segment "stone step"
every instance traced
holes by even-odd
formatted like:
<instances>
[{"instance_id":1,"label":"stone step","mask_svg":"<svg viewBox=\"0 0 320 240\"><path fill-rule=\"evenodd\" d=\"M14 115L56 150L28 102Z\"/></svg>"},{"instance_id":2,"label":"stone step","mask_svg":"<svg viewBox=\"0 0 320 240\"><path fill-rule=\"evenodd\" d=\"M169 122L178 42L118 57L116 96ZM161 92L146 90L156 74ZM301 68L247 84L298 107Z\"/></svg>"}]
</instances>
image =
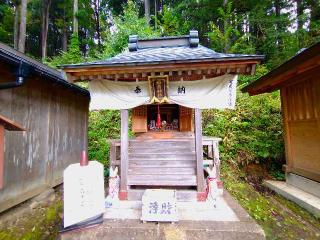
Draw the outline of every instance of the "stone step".
<instances>
[{"instance_id":1,"label":"stone step","mask_svg":"<svg viewBox=\"0 0 320 240\"><path fill-rule=\"evenodd\" d=\"M179 201L197 201L197 191L195 190L176 190L176 194L178 202ZM128 200L131 201L141 201L142 199L142 195L144 194L145 190L146 189L129 189L128 192ZM139 204L139 208L141 209L140 206Z\"/></svg>"},{"instance_id":2,"label":"stone step","mask_svg":"<svg viewBox=\"0 0 320 240\"><path fill-rule=\"evenodd\" d=\"M59 235L59 240L77 240L81 239L100 240L108 239L117 240L147 240L151 239L158 240L170 240L168 239L185 240L212 239L217 240L265 240L265 235L261 227L253 221L182 221L174 225L166 223L155 224L154 222L147 223L143 223L138 219L141 215L141 211L133 209L116 209L113 215L116 216L122 216L122 218L115 219L106 215L103 224L97 227L79 229L76 231L70 231Z\"/></svg>"}]
</instances>

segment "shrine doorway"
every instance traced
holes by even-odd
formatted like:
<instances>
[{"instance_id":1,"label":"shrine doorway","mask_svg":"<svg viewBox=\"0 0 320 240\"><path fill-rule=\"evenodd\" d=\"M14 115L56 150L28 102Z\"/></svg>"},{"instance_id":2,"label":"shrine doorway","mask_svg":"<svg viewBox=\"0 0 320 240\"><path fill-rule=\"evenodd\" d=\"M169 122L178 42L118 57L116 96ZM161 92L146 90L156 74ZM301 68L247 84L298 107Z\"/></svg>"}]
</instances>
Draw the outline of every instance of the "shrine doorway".
<instances>
[{"instance_id":1,"label":"shrine doorway","mask_svg":"<svg viewBox=\"0 0 320 240\"><path fill-rule=\"evenodd\" d=\"M178 131L179 129L179 106L176 104L166 104L156 105L152 104L147 106L147 117L148 131ZM160 123L158 120L158 112L160 116Z\"/></svg>"},{"instance_id":2,"label":"shrine doorway","mask_svg":"<svg viewBox=\"0 0 320 240\"><path fill-rule=\"evenodd\" d=\"M170 132L179 131L184 132L189 131L193 131L194 127L193 118L193 109L184 107L177 104L150 104L148 105L144 105L134 108L132 112L132 130L134 133L157 132ZM160 114L160 120L159 122L158 113Z\"/></svg>"}]
</instances>

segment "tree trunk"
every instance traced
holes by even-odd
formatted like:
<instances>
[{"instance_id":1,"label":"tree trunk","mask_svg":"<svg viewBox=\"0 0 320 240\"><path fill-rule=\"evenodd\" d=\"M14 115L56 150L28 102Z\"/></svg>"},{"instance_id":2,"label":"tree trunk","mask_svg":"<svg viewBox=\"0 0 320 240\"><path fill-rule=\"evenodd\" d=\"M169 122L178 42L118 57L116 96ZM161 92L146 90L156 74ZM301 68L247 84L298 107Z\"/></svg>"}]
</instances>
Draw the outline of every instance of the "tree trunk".
<instances>
[{"instance_id":1,"label":"tree trunk","mask_svg":"<svg viewBox=\"0 0 320 240\"><path fill-rule=\"evenodd\" d=\"M15 7L14 25L14 49L18 50L19 33L19 22L20 18L19 20L20 10L20 4L17 3Z\"/></svg>"},{"instance_id":2,"label":"tree trunk","mask_svg":"<svg viewBox=\"0 0 320 240\"><path fill-rule=\"evenodd\" d=\"M101 36L100 19L100 0L94 0L94 4L93 2L94 8L94 16L96 24L95 23L96 27L95 25L97 35L98 43L98 49L101 53L103 49L102 50Z\"/></svg>"},{"instance_id":3,"label":"tree trunk","mask_svg":"<svg viewBox=\"0 0 320 240\"><path fill-rule=\"evenodd\" d=\"M145 13L145 17L149 25L150 19L150 0L144 0Z\"/></svg>"},{"instance_id":4,"label":"tree trunk","mask_svg":"<svg viewBox=\"0 0 320 240\"><path fill-rule=\"evenodd\" d=\"M320 0L310 0L310 10L311 8L310 17L310 21L313 23L318 20L320 20Z\"/></svg>"},{"instance_id":5,"label":"tree trunk","mask_svg":"<svg viewBox=\"0 0 320 240\"><path fill-rule=\"evenodd\" d=\"M62 50L63 52L67 52L68 44L68 38L67 29L66 12L66 8L64 5L63 14L63 19L62 36Z\"/></svg>"},{"instance_id":6,"label":"tree trunk","mask_svg":"<svg viewBox=\"0 0 320 240\"><path fill-rule=\"evenodd\" d=\"M297 31L302 30L304 22L302 18L303 13L304 9L303 0L296 0L297 10Z\"/></svg>"},{"instance_id":7,"label":"tree trunk","mask_svg":"<svg viewBox=\"0 0 320 240\"><path fill-rule=\"evenodd\" d=\"M43 0L42 3L42 13L41 32L41 53L42 61L44 61L47 56L47 37L48 33L49 15L49 11L51 3L51 0Z\"/></svg>"},{"instance_id":8,"label":"tree trunk","mask_svg":"<svg viewBox=\"0 0 320 240\"><path fill-rule=\"evenodd\" d=\"M297 27L298 41L299 47L300 49L303 45L303 33L302 33L304 22L303 18L304 8L304 0L296 0L297 10Z\"/></svg>"},{"instance_id":9,"label":"tree trunk","mask_svg":"<svg viewBox=\"0 0 320 240\"><path fill-rule=\"evenodd\" d=\"M20 52L25 53L25 49L26 35L26 23L27 5L27 0L21 0L20 20L19 32L18 49Z\"/></svg>"},{"instance_id":10,"label":"tree trunk","mask_svg":"<svg viewBox=\"0 0 320 240\"><path fill-rule=\"evenodd\" d=\"M309 0L309 6L311 11L310 12L310 24L309 33L312 38L316 38L319 34L319 28L317 22L319 22L320 20L320 0Z\"/></svg>"},{"instance_id":11,"label":"tree trunk","mask_svg":"<svg viewBox=\"0 0 320 240\"><path fill-rule=\"evenodd\" d=\"M78 36L78 21L77 17L78 7L78 0L74 0L73 13L73 34L76 36Z\"/></svg>"},{"instance_id":12,"label":"tree trunk","mask_svg":"<svg viewBox=\"0 0 320 240\"><path fill-rule=\"evenodd\" d=\"M223 31L224 35L227 30L230 19L229 19L226 17L224 17L223 26ZM229 51L230 45L229 43L230 39L227 39L224 45L224 52L227 53ZM227 10L228 0L223 0L223 7L226 14Z\"/></svg>"},{"instance_id":13,"label":"tree trunk","mask_svg":"<svg viewBox=\"0 0 320 240\"><path fill-rule=\"evenodd\" d=\"M281 50L282 48L282 39L280 35L283 31L282 26L283 26L281 16L281 0L275 0L274 3L275 8L276 22L277 37L277 41L276 45L278 46L278 50Z\"/></svg>"}]
</instances>

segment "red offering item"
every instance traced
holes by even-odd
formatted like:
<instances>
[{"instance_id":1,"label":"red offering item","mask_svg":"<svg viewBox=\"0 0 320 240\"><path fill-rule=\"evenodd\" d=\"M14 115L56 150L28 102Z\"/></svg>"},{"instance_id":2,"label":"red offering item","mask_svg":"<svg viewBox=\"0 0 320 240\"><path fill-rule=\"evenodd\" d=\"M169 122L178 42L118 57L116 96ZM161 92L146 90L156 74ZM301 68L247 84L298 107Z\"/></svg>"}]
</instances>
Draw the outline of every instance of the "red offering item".
<instances>
[{"instance_id":1,"label":"red offering item","mask_svg":"<svg viewBox=\"0 0 320 240\"><path fill-rule=\"evenodd\" d=\"M161 127L161 118L160 111L160 107L158 104L158 112L156 126L159 130Z\"/></svg>"}]
</instances>

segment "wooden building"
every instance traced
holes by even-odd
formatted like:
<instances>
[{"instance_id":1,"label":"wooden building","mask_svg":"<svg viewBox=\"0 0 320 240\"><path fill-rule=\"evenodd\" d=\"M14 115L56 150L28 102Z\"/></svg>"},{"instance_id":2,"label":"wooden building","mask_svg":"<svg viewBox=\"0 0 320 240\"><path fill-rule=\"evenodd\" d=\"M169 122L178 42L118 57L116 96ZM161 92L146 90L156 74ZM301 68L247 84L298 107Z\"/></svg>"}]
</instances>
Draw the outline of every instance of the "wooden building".
<instances>
[{"instance_id":1,"label":"wooden building","mask_svg":"<svg viewBox=\"0 0 320 240\"><path fill-rule=\"evenodd\" d=\"M89 81L89 90L91 94L90 110L115 109L121 110L121 140L112 142L110 151L111 159L111 165L120 165L120 199L132 199L141 195L143 189L155 187L181 189L181 195L190 193L202 200L206 197L203 164L203 144L212 145L216 144L217 139L203 138L202 129L201 110L211 108L233 108L235 103L236 83L238 74L254 74L256 64L260 62L263 56L238 54L228 54L218 53L200 45L197 31L190 31L190 35L178 37L166 37L150 39L139 39L137 35L129 37L128 51L106 60L95 62L62 66L70 82ZM132 113L132 131L136 134L132 139L128 138L129 109ZM119 146L120 152L116 152Z\"/></svg>"},{"instance_id":2,"label":"wooden building","mask_svg":"<svg viewBox=\"0 0 320 240\"><path fill-rule=\"evenodd\" d=\"M285 170L288 183L320 197L320 96L320 42L311 47L302 51L292 58L256 81L245 87L243 91L247 92L251 95L255 95L280 90L281 95L282 115L283 117L286 160ZM308 186L302 183L308 181Z\"/></svg>"},{"instance_id":3,"label":"wooden building","mask_svg":"<svg viewBox=\"0 0 320 240\"><path fill-rule=\"evenodd\" d=\"M0 212L40 193L48 188L55 186L61 183L64 168L72 163L79 162L82 150L87 150L87 127L88 109L90 98L89 92L64 80L60 72L46 66L5 45L0 43L0 172L0 208Z\"/></svg>"}]
</instances>

